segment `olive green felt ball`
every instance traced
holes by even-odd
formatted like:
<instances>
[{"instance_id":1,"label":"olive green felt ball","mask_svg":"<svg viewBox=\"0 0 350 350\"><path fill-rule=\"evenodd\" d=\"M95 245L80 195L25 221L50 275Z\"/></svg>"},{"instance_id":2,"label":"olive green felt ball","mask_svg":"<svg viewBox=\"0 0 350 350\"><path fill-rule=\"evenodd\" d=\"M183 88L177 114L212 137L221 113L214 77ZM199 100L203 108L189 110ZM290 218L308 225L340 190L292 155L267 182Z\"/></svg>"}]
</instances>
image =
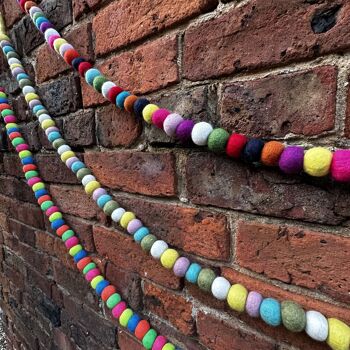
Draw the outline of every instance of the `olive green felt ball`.
<instances>
[{"instance_id":1,"label":"olive green felt ball","mask_svg":"<svg viewBox=\"0 0 350 350\"><path fill-rule=\"evenodd\" d=\"M282 320L283 324L289 331L294 332L300 332L304 330L306 325L306 314L302 307L298 304L292 301L283 301L281 304L281 308Z\"/></svg>"},{"instance_id":2,"label":"olive green felt ball","mask_svg":"<svg viewBox=\"0 0 350 350\"><path fill-rule=\"evenodd\" d=\"M81 181L82 181L82 180L86 175L90 175L91 174L91 170L87 168L83 168L79 169L76 175L78 180Z\"/></svg>"},{"instance_id":3,"label":"olive green felt ball","mask_svg":"<svg viewBox=\"0 0 350 350\"><path fill-rule=\"evenodd\" d=\"M94 78L93 82L93 86L95 90L101 93L102 89L102 85L108 80L103 76L98 76Z\"/></svg>"},{"instance_id":4,"label":"olive green felt ball","mask_svg":"<svg viewBox=\"0 0 350 350\"><path fill-rule=\"evenodd\" d=\"M155 241L157 241L157 237L151 234L149 234L143 238L141 242L141 247L144 251L148 252L152 249L151 248Z\"/></svg>"},{"instance_id":5,"label":"olive green felt ball","mask_svg":"<svg viewBox=\"0 0 350 350\"><path fill-rule=\"evenodd\" d=\"M210 134L208 138L208 147L211 151L220 153L225 151L227 142L229 138L229 133L225 130L221 128L215 128Z\"/></svg>"},{"instance_id":6,"label":"olive green felt ball","mask_svg":"<svg viewBox=\"0 0 350 350\"><path fill-rule=\"evenodd\" d=\"M108 216L111 216L112 212L119 207L119 205L116 201L112 200L110 200L105 204L103 208L103 212Z\"/></svg>"},{"instance_id":7,"label":"olive green felt ball","mask_svg":"<svg viewBox=\"0 0 350 350\"><path fill-rule=\"evenodd\" d=\"M198 283L199 288L207 292L209 292L211 291L211 287L214 280L217 277L214 271L208 268L205 268L201 270L198 276L197 285Z\"/></svg>"}]
</instances>

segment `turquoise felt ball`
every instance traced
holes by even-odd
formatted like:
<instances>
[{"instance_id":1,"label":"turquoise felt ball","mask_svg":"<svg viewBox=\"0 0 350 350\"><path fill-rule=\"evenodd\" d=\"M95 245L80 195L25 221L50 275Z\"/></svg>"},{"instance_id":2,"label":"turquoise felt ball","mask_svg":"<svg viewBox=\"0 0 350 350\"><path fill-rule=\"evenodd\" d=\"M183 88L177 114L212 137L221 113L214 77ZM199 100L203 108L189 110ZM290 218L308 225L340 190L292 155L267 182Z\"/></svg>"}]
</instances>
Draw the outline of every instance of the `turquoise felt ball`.
<instances>
[{"instance_id":1,"label":"turquoise felt ball","mask_svg":"<svg viewBox=\"0 0 350 350\"><path fill-rule=\"evenodd\" d=\"M271 298L267 298L262 301L262 302L260 306L260 315L263 320L269 325L275 327L279 326L280 325L282 321L281 316L281 306L279 302L275 299Z\"/></svg>"}]
</instances>

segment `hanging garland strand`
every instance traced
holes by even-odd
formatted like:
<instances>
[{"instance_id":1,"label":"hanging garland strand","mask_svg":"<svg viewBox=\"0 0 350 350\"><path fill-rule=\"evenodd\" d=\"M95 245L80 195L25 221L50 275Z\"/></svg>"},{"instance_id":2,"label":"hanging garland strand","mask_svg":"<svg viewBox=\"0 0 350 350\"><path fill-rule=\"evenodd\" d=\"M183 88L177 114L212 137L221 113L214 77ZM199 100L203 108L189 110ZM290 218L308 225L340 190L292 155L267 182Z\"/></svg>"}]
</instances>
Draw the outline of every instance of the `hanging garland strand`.
<instances>
[{"instance_id":1,"label":"hanging garland strand","mask_svg":"<svg viewBox=\"0 0 350 350\"><path fill-rule=\"evenodd\" d=\"M338 150L334 152L322 147L315 147L306 151L300 146L285 146L282 142L272 141L266 142L256 138L249 139L244 135L236 133L230 135L224 128L215 128L207 122L200 122L196 123L166 109L162 109L145 98L138 97L123 89L107 79L101 72L79 55L72 45L62 38L34 1L24 0L17 1L24 12L29 13L34 25L44 34L47 44L64 58L65 62L71 66L85 78L86 82L107 99L121 109L135 114L139 119L143 119L147 124L151 124L165 132L168 136L173 137L182 142L192 141L196 146L207 146L209 150L218 153L225 153L229 157L235 159L241 159L247 163L254 164L262 164L269 167L278 167L286 174L298 174L303 171L312 177L323 177L330 173L332 178L339 182L350 182L350 150Z\"/></svg>"},{"instance_id":2,"label":"hanging garland strand","mask_svg":"<svg viewBox=\"0 0 350 350\"><path fill-rule=\"evenodd\" d=\"M350 329L345 323L333 318L327 319L317 311L311 311L305 312L300 305L290 301L279 302L278 300L271 298L264 299L260 293L254 291L250 292L240 284L231 285L229 281L223 277L217 276L213 270L208 268L202 268L198 263L192 263L185 257L181 257L175 249L171 249L166 242L157 239L136 217L134 213L126 211L118 205L94 177L84 163L79 160L71 149L66 143L55 124L35 92L34 84L25 72L18 55L11 44L8 36L3 33L0 37L0 45L8 60L13 75L17 79L28 104L38 119L49 140L58 152L62 160L77 176L82 183L87 194L93 197L99 207L103 209L104 213L111 216L112 220L133 235L136 242L140 243L143 250L150 253L155 259L160 260L163 267L173 270L174 274L179 277L185 277L188 282L196 284L204 291L212 293L214 297L220 300L227 300L230 308L238 312L246 311L251 317L260 317L268 324L275 327L283 323L286 328L294 332L300 332L304 330L313 339L320 341L326 341L335 350L348 350L350 342Z\"/></svg>"},{"instance_id":3,"label":"hanging garland strand","mask_svg":"<svg viewBox=\"0 0 350 350\"><path fill-rule=\"evenodd\" d=\"M25 141L16 123L16 118L3 88L0 88L0 109L1 115L5 123L8 135L20 158L27 183L33 191L42 211L44 212L51 224L51 227L62 240L69 251L69 255L73 257L78 269L82 272L86 280L95 291L98 296L106 303L107 308L111 310L113 317L117 319L120 325L125 328L137 338L141 341L145 349L160 350L175 350L175 346L167 341L164 336L158 335L156 331L152 329L148 321L144 320L136 313L128 307L126 302L122 300L120 294L116 292L116 287L110 284L102 274L100 270L88 255L82 244L70 226L65 223L62 213L54 202L47 189L45 183L39 174L39 170L34 161L33 155L29 149L29 145Z\"/></svg>"}]
</instances>

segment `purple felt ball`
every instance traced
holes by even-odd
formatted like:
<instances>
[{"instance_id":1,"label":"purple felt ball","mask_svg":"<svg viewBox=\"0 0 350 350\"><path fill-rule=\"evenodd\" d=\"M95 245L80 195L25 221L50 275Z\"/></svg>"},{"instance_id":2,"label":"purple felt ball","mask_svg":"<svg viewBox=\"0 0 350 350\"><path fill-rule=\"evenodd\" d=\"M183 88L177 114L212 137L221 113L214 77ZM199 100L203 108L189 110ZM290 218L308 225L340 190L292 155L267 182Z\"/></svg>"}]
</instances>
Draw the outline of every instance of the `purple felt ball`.
<instances>
[{"instance_id":1,"label":"purple felt ball","mask_svg":"<svg viewBox=\"0 0 350 350\"><path fill-rule=\"evenodd\" d=\"M106 190L102 188L100 188L96 189L93 193L93 200L96 201L97 201L99 197L105 194L107 194Z\"/></svg>"},{"instance_id":2,"label":"purple felt ball","mask_svg":"<svg viewBox=\"0 0 350 350\"><path fill-rule=\"evenodd\" d=\"M180 140L180 141L184 143L190 140L191 138L191 133L194 126L194 122L191 120L185 120L179 124L176 130L176 138Z\"/></svg>"},{"instance_id":3,"label":"purple felt ball","mask_svg":"<svg viewBox=\"0 0 350 350\"><path fill-rule=\"evenodd\" d=\"M179 257L181 258L177 259L173 268L174 274L179 277L184 277L189 267L190 263L190 262L187 258L183 257Z\"/></svg>"},{"instance_id":4,"label":"purple felt ball","mask_svg":"<svg viewBox=\"0 0 350 350\"><path fill-rule=\"evenodd\" d=\"M12 71L12 75L15 77L17 77L17 75L21 73L25 73L24 69L20 67L15 67Z\"/></svg>"},{"instance_id":5,"label":"purple felt ball","mask_svg":"<svg viewBox=\"0 0 350 350\"><path fill-rule=\"evenodd\" d=\"M139 219L132 219L127 226L127 229L128 233L133 234L140 228L144 225L143 224Z\"/></svg>"},{"instance_id":6,"label":"purple felt ball","mask_svg":"<svg viewBox=\"0 0 350 350\"><path fill-rule=\"evenodd\" d=\"M1 48L4 48L6 46L12 46L10 42L5 40L2 40L0 44Z\"/></svg>"},{"instance_id":7,"label":"purple felt ball","mask_svg":"<svg viewBox=\"0 0 350 350\"><path fill-rule=\"evenodd\" d=\"M78 161L80 160L76 157L72 157L70 158L66 161L66 165L68 168L72 168L71 167L74 162ZM58 132L58 128L54 128L57 129Z\"/></svg>"},{"instance_id":8,"label":"purple felt ball","mask_svg":"<svg viewBox=\"0 0 350 350\"><path fill-rule=\"evenodd\" d=\"M285 148L281 155L279 162L279 166L282 171L287 174L296 174L300 173L303 169L304 150L302 147L298 146L290 146Z\"/></svg>"},{"instance_id":9,"label":"purple felt ball","mask_svg":"<svg viewBox=\"0 0 350 350\"><path fill-rule=\"evenodd\" d=\"M40 26L40 30L43 34L47 29L52 28L53 28L53 27L52 23L47 22L43 22Z\"/></svg>"},{"instance_id":10,"label":"purple felt ball","mask_svg":"<svg viewBox=\"0 0 350 350\"><path fill-rule=\"evenodd\" d=\"M173 137L175 136L176 130L178 126L183 120L183 119L179 114L173 113L167 116L163 123L163 128L165 132L168 136Z\"/></svg>"},{"instance_id":11,"label":"purple felt ball","mask_svg":"<svg viewBox=\"0 0 350 350\"><path fill-rule=\"evenodd\" d=\"M250 291L252 292L249 292L246 302L246 307L245 305L246 311L251 317L255 317L255 318L259 317L259 313L260 305L263 299L262 295L259 293L254 291Z\"/></svg>"},{"instance_id":12,"label":"purple felt ball","mask_svg":"<svg viewBox=\"0 0 350 350\"><path fill-rule=\"evenodd\" d=\"M30 109L32 109L36 106L41 105L42 103L40 100L36 99L32 100L29 102L29 104Z\"/></svg>"}]
</instances>

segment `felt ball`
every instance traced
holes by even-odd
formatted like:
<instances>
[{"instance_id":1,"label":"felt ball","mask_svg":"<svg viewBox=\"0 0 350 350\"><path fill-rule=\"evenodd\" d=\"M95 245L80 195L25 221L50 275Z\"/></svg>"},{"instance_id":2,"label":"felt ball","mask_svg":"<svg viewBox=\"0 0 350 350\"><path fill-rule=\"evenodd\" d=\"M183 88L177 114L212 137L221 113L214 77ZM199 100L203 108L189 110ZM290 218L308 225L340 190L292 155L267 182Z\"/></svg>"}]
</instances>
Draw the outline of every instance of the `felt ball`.
<instances>
[{"instance_id":1,"label":"felt ball","mask_svg":"<svg viewBox=\"0 0 350 350\"><path fill-rule=\"evenodd\" d=\"M117 223L119 222L121 218L124 214L126 212L124 208L119 207L119 208L116 209L112 212L111 217L113 221Z\"/></svg>"},{"instance_id":2,"label":"felt ball","mask_svg":"<svg viewBox=\"0 0 350 350\"><path fill-rule=\"evenodd\" d=\"M58 229L56 230L56 234L61 237L65 232L69 231L73 233L74 236L74 231L72 231L68 225L64 225L62 226Z\"/></svg>"},{"instance_id":3,"label":"felt ball","mask_svg":"<svg viewBox=\"0 0 350 350\"><path fill-rule=\"evenodd\" d=\"M140 316L136 314L133 314L131 318L129 320L127 325L127 329L132 333L134 333L136 328L138 324L141 320Z\"/></svg>"},{"instance_id":4,"label":"felt ball","mask_svg":"<svg viewBox=\"0 0 350 350\"><path fill-rule=\"evenodd\" d=\"M113 309L117 304L121 302L121 298L120 294L116 293L113 293L108 299L106 303L106 305L109 309Z\"/></svg>"},{"instance_id":5,"label":"felt ball","mask_svg":"<svg viewBox=\"0 0 350 350\"><path fill-rule=\"evenodd\" d=\"M91 63L87 62L82 62L80 65L79 63L78 70L81 77L85 77L86 72L92 68L93 67Z\"/></svg>"},{"instance_id":6,"label":"felt ball","mask_svg":"<svg viewBox=\"0 0 350 350\"><path fill-rule=\"evenodd\" d=\"M255 291L250 291L252 292L249 292L247 297L246 304L245 308L248 315L255 318L258 318L260 314L259 312L261 303L263 299L262 295L259 293Z\"/></svg>"},{"instance_id":7,"label":"felt ball","mask_svg":"<svg viewBox=\"0 0 350 350\"><path fill-rule=\"evenodd\" d=\"M229 281L225 278L220 276L218 277L216 277L213 282L211 288L212 293L215 298L219 300L225 300L231 287L231 285Z\"/></svg>"},{"instance_id":8,"label":"felt ball","mask_svg":"<svg viewBox=\"0 0 350 350\"><path fill-rule=\"evenodd\" d=\"M83 186L86 186L89 182L94 181L96 181L96 179L93 175L89 174L89 175L84 176L82 180L81 181Z\"/></svg>"},{"instance_id":9,"label":"felt ball","mask_svg":"<svg viewBox=\"0 0 350 350\"><path fill-rule=\"evenodd\" d=\"M129 92L125 91L122 91L118 93L115 100L116 106L123 110L124 108L124 103L126 98L131 95Z\"/></svg>"},{"instance_id":10,"label":"felt ball","mask_svg":"<svg viewBox=\"0 0 350 350\"><path fill-rule=\"evenodd\" d=\"M141 247L144 251L149 252L152 246L157 239L157 237L151 234L147 234L141 241Z\"/></svg>"},{"instance_id":11,"label":"felt ball","mask_svg":"<svg viewBox=\"0 0 350 350\"><path fill-rule=\"evenodd\" d=\"M62 241L66 243L69 239L74 237L74 232L72 230L69 230L65 231L61 238L62 238Z\"/></svg>"},{"instance_id":12,"label":"felt ball","mask_svg":"<svg viewBox=\"0 0 350 350\"><path fill-rule=\"evenodd\" d=\"M280 157L284 149L284 145L280 142L275 141L266 142L262 150L261 157L261 161L264 165L269 166L277 166L279 162Z\"/></svg>"},{"instance_id":13,"label":"felt ball","mask_svg":"<svg viewBox=\"0 0 350 350\"><path fill-rule=\"evenodd\" d=\"M132 212L128 211L124 213L120 220L120 224L125 230L130 221L136 218L135 214Z\"/></svg>"},{"instance_id":14,"label":"felt ball","mask_svg":"<svg viewBox=\"0 0 350 350\"><path fill-rule=\"evenodd\" d=\"M176 135L176 131L179 124L183 122L185 120L179 114L173 113L168 115L163 124L163 128L165 132L168 136L173 137Z\"/></svg>"},{"instance_id":15,"label":"felt ball","mask_svg":"<svg viewBox=\"0 0 350 350\"><path fill-rule=\"evenodd\" d=\"M327 340L328 335L328 322L325 316L319 312L311 310L306 312L306 324L305 331L308 335L308 336L317 341L318 341L322 342Z\"/></svg>"},{"instance_id":16,"label":"felt ball","mask_svg":"<svg viewBox=\"0 0 350 350\"><path fill-rule=\"evenodd\" d=\"M113 317L116 317L114 318L119 319L119 317L120 317L122 313L127 307L126 303L123 301L122 301L119 303L113 308L112 313Z\"/></svg>"},{"instance_id":17,"label":"felt ball","mask_svg":"<svg viewBox=\"0 0 350 350\"><path fill-rule=\"evenodd\" d=\"M174 249L169 249L168 247L163 253L160 258L160 261L163 267L164 267L167 269L172 269L176 261L179 257L179 253Z\"/></svg>"},{"instance_id":18,"label":"felt ball","mask_svg":"<svg viewBox=\"0 0 350 350\"><path fill-rule=\"evenodd\" d=\"M111 88L107 94L107 97L110 102L114 104L116 104L116 99L119 94L123 92L122 88L118 87L119 86L115 86Z\"/></svg>"},{"instance_id":19,"label":"felt ball","mask_svg":"<svg viewBox=\"0 0 350 350\"><path fill-rule=\"evenodd\" d=\"M156 126L157 128L162 129L163 129L163 124L167 116L172 113L169 110L165 109L159 109L155 111L152 116L152 124Z\"/></svg>"},{"instance_id":20,"label":"felt ball","mask_svg":"<svg viewBox=\"0 0 350 350\"><path fill-rule=\"evenodd\" d=\"M109 92L111 88L116 86L116 84L110 81L105 81L102 86L101 91L103 96L107 99L108 99L108 92Z\"/></svg>"},{"instance_id":21,"label":"felt ball","mask_svg":"<svg viewBox=\"0 0 350 350\"><path fill-rule=\"evenodd\" d=\"M34 84L31 80L27 79L23 79L19 81L19 85L22 90L24 86L34 86Z\"/></svg>"},{"instance_id":22,"label":"felt ball","mask_svg":"<svg viewBox=\"0 0 350 350\"><path fill-rule=\"evenodd\" d=\"M143 118L146 123L151 124L152 122L152 117L153 113L157 111L160 108L157 105L153 104L149 104L143 109L142 114Z\"/></svg>"},{"instance_id":23,"label":"felt ball","mask_svg":"<svg viewBox=\"0 0 350 350\"><path fill-rule=\"evenodd\" d=\"M19 59L15 58L11 58L8 60L8 64L12 65L10 64L16 64L16 63L21 65L21 61Z\"/></svg>"},{"instance_id":24,"label":"felt ball","mask_svg":"<svg viewBox=\"0 0 350 350\"><path fill-rule=\"evenodd\" d=\"M150 232L148 228L143 226L135 232L134 236L134 240L138 243L140 243L144 237L145 237L150 234Z\"/></svg>"},{"instance_id":25,"label":"felt ball","mask_svg":"<svg viewBox=\"0 0 350 350\"><path fill-rule=\"evenodd\" d=\"M242 157L243 160L248 163L256 163L260 161L262 150L264 146L264 142L262 140L258 139L250 139L246 144L243 150Z\"/></svg>"},{"instance_id":26,"label":"felt ball","mask_svg":"<svg viewBox=\"0 0 350 350\"><path fill-rule=\"evenodd\" d=\"M141 320L138 324L135 330L135 335L137 339L142 340L145 335L149 330L150 329L150 325L148 321L144 320Z\"/></svg>"},{"instance_id":27,"label":"felt ball","mask_svg":"<svg viewBox=\"0 0 350 350\"><path fill-rule=\"evenodd\" d=\"M106 190L102 188L100 188L96 189L93 193L93 197L92 195L94 201L97 201L99 197L100 197L105 194L107 194L107 191Z\"/></svg>"},{"instance_id":28,"label":"felt ball","mask_svg":"<svg viewBox=\"0 0 350 350\"><path fill-rule=\"evenodd\" d=\"M56 135L54 137L54 138L51 138L51 133L48 136L49 142L52 139L52 144L55 149L59 149L57 148L66 143L64 139L62 139L60 133L58 132L53 132L52 134Z\"/></svg>"},{"instance_id":29,"label":"felt ball","mask_svg":"<svg viewBox=\"0 0 350 350\"><path fill-rule=\"evenodd\" d=\"M157 336L157 332L153 329L150 329L145 335L142 340L142 343L146 350L151 350L154 342Z\"/></svg>"},{"instance_id":30,"label":"felt ball","mask_svg":"<svg viewBox=\"0 0 350 350\"><path fill-rule=\"evenodd\" d=\"M190 265L190 262L188 258L184 257L179 257L175 263L173 269L174 274L178 277L184 277Z\"/></svg>"},{"instance_id":31,"label":"felt ball","mask_svg":"<svg viewBox=\"0 0 350 350\"><path fill-rule=\"evenodd\" d=\"M40 27L40 31L43 33L45 33L48 29L53 28L53 24L49 22L45 22L41 24Z\"/></svg>"},{"instance_id":32,"label":"felt ball","mask_svg":"<svg viewBox=\"0 0 350 350\"><path fill-rule=\"evenodd\" d=\"M70 65L72 65L72 61L75 59L80 57L79 53L74 49L70 49L65 52L63 57L66 63Z\"/></svg>"},{"instance_id":33,"label":"felt ball","mask_svg":"<svg viewBox=\"0 0 350 350\"><path fill-rule=\"evenodd\" d=\"M143 224L140 220L135 218L129 222L127 226L127 230L129 234L133 234L139 229L143 226Z\"/></svg>"},{"instance_id":34,"label":"felt ball","mask_svg":"<svg viewBox=\"0 0 350 350\"><path fill-rule=\"evenodd\" d=\"M111 295L115 294L116 293L116 289L113 285L109 285L111 286L106 287L101 294L101 298L104 302L108 302L107 301Z\"/></svg>"},{"instance_id":35,"label":"felt ball","mask_svg":"<svg viewBox=\"0 0 350 350\"><path fill-rule=\"evenodd\" d=\"M100 281L96 287L96 292L98 296L101 296L102 292L106 287L110 285L109 281L105 280Z\"/></svg>"},{"instance_id":36,"label":"felt ball","mask_svg":"<svg viewBox=\"0 0 350 350\"><path fill-rule=\"evenodd\" d=\"M100 184L98 181L91 181L93 182L89 182L85 187L85 191L88 195L92 195L93 191L102 186Z\"/></svg>"},{"instance_id":37,"label":"felt ball","mask_svg":"<svg viewBox=\"0 0 350 350\"><path fill-rule=\"evenodd\" d=\"M73 247L69 250L69 254L70 256L74 256L82 250L84 248L79 244ZM53 227L53 229L57 229L55 228ZM59 220L54 221L56 222Z\"/></svg>"},{"instance_id":38,"label":"felt ball","mask_svg":"<svg viewBox=\"0 0 350 350\"><path fill-rule=\"evenodd\" d=\"M292 332L299 332L303 331L306 325L306 314L302 307L298 304L292 301L283 301L281 304L281 312L282 322L286 329L287 329Z\"/></svg>"},{"instance_id":39,"label":"felt ball","mask_svg":"<svg viewBox=\"0 0 350 350\"><path fill-rule=\"evenodd\" d=\"M157 240L152 246L150 252L153 258L159 260L164 252L168 249L168 245L165 241L161 240Z\"/></svg>"},{"instance_id":40,"label":"felt ball","mask_svg":"<svg viewBox=\"0 0 350 350\"><path fill-rule=\"evenodd\" d=\"M53 35L49 37L47 43L48 41L49 46L53 49L53 45L55 40L61 38L61 36L59 35ZM73 50L72 48L71 50Z\"/></svg>"},{"instance_id":41,"label":"felt ball","mask_svg":"<svg viewBox=\"0 0 350 350\"><path fill-rule=\"evenodd\" d=\"M75 153L72 151L67 151L63 153L60 158L61 158L61 160L65 163L69 158L74 157L75 157Z\"/></svg>"},{"instance_id":42,"label":"felt ball","mask_svg":"<svg viewBox=\"0 0 350 350\"><path fill-rule=\"evenodd\" d=\"M167 342L167 339L163 336L160 335L159 337L158 335L154 342L152 348L152 350L162 350L164 346Z\"/></svg>"},{"instance_id":43,"label":"felt ball","mask_svg":"<svg viewBox=\"0 0 350 350\"><path fill-rule=\"evenodd\" d=\"M326 341L329 346L334 350L349 350L350 344L350 327L346 325L346 324L339 320L334 318L329 318L328 321L328 327L329 331L327 341Z\"/></svg>"},{"instance_id":44,"label":"felt ball","mask_svg":"<svg viewBox=\"0 0 350 350\"><path fill-rule=\"evenodd\" d=\"M133 315L133 311L130 308L126 308L122 313L119 318L119 322L122 327L127 327L128 322L132 316Z\"/></svg>"},{"instance_id":45,"label":"felt ball","mask_svg":"<svg viewBox=\"0 0 350 350\"><path fill-rule=\"evenodd\" d=\"M24 5L25 12L28 13L29 13L30 9L34 6L36 6L36 3L33 1L26 1Z\"/></svg>"},{"instance_id":46,"label":"felt ball","mask_svg":"<svg viewBox=\"0 0 350 350\"><path fill-rule=\"evenodd\" d=\"M196 263L191 263L191 264L186 273L185 277L187 281L194 284L197 283L199 272L200 274L201 269L202 269L200 265Z\"/></svg>"},{"instance_id":47,"label":"felt ball","mask_svg":"<svg viewBox=\"0 0 350 350\"><path fill-rule=\"evenodd\" d=\"M246 302L248 294L247 290L243 285L239 284L233 284L229 290L227 297L227 301L231 309L238 312L243 312L245 309Z\"/></svg>"},{"instance_id":48,"label":"felt ball","mask_svg":"<svg viewBox=\"0 0 350 350\"><path fill-rule=\"evenodd\" d=\"M59 50L62 45L68 42L66 40L62 38L59 38L55 40L53 45L54 49L58 54L59 52Z\"/></svg>"},{"instance_id":49,"label":"felt ball","mask_svg":"<svg viewBox=\"0 0 350 350\"><path fill-rule=\"evenodd\" d=\"M140 119L142 118L143 109L150 103L146 98L138 98L135 102L133 108L134 108L134 112L136 116Z\"/></svg>"},{"instance_id":50,"label":"felt ball","mask_svg":"<svg viewBox=\"0 0 350 350\"><path fill-rule=\"evenodd\" d=\"M327 175L329 172L332 161L332 156L333 158L332 152L322 147L316 147L310 149L305 153L304 158L304 171L311 176L320 177Z\"/></svg>"},{"instance_id":51,"label":"felt ball","mask_svg":"<svg viewBox=\"0 0 350 350\"><path fill-rule=\"evenodd\" d=\"M213 130L213 128L210 123L204 122L200 122L195 124L192 130L191 135L191 136L193 143L199 146L203 146L207 145L209 136Z\"/></svg>"},{"instance_id":52,"label":"felt ball","mask_svg":"<svg viewBox=\"0 0 350 350\"><path fill-rule=\"evenodd\" d=\"M165 344L162 350L176 350L175 346L173 344L169 343L168 343L166 344Z\"/></svg>"},{"instance_id":53,"label":"felt ball","mask_svg":"<svg viewBox=\"0 0 350 350\"><path fill-rule=\"evenodd\" d=\"M77 264L77 268L82 272L87 265L92 262L91 257L86 257L82 259Z\"/></svg>"},{"instance_id":54,"label":"felt ball","mask_svg":"<svg viewBox=\"0 0 350 350\"><path fill-rule=\"evenodd\" d=\"M103 208L103 212L108 216L110 216L113 212L115 210L119 207L119 204L114 200L110 200L105 204Z\"/></svg>"},{"instance_id":55,"label":"felt ball","mask_svg":"<svg viewBox=\"0 0 350 350\"><path fill-rule=\"evenodd\" d=\"M271 326L276 327L280 325L281 323L281 308L280 304L276 299L272 298L267 298L262 301L262 302L260 306L260 315L264 322Z\"/></svg>"},{"instance_id":56,"label":"felt ball","mask_svg":"<svg viewBox=\"0 0 350 350\"><path fill-rule=\"evenodd\" d=\"M201 270L198 276L197 283L200 289L201 289L206 292L210 292L212 284L216 277L216 276L215 272L212 269L206 268L202 269Z\"/></svg>"},{"instance_id":57,"label":"felt ball","mask_svg":"<svg viewBox=\"0 0 350 350\"><path fill-rule=\"evenodd\" d=\"M339 182L349 182L350 180L350 150L338 150L333 153L333 156L331 166L331 174L333 179Z\"/></svg>"},{"instance_id":58,"label":"felt ball","mask_svg":"<svg viewBox=\"0 0 350 350\"><path fill-rule=\"evenodd\" d=\"M61 46L59 50L59 52L62 58L64 58L65 53L70 50L74 50L74 47L70 44L68 43L66 43L62 45Z\"/></svg>"},{"instance_id":59,"label":"felt ball","mask_svg":"<svg viewBox=\"0 0 350 350\"><path fill-rule=\"evenodd\" d=\"M130 113L132 113L134 109L134 104L138 98L138 97L134 95L130 95L125 99L124 104L124 109Z\"/></svg>"},{"instance_id":60,"label":"felt ball","mask_svg":"<svg viewBox=\"0 0 350 350\"><path fill-rule=\"evenodd\" d=\"M287 174L297 174L301 172L303 168L304 156L304 150L302 147L298 146L287 146L283 151L280 157L279 162L279 166L282 171Z\"/></svg>"},{"instance_id":61,"label":"felt ball","mask_svg":"<svg viewBox=\"0 0 350 350\"><path fill-rule=\"evenodd\" d=\"M81 170L80 168L76 174L78 180L81 181L86 176L91 174L91 170L87 168L82 168ZM72 162L69 163L71 164L75 161L80 160L76 157L71 157L73 158L69 158L66 162L67 167L68 166L68 162L72 159Z\"/></svg>"},{"instance_id":62,"label":"felt ball","mask_svg":"<svg viewBox=\"0 0 350 350\"><path fill-rule=\"evenodd\" d=\"M98 69L92 68L85 73L85 79L87 83L91 86L93 85L93 82L95 78L102 75Z\"/></svg>"},{"instance_id":63,"label":"felt ball","mask_svg":"<svg viewBox=\"0 0 350 350\"><path fill-rule=\"evenodd\" d=\"M194 122L191 120L182 120L184 121L180 122L176 129L175 137L183 143L189 142L187 141L191 140L191 133L194 126Z\"/></svg>"},{"instance_id":64,"label":"felt ball","mask_svg":"<svg viewBox=\"0 0 350 350\"><path fill-rule=\"evenodd\" d=\"M221 128L215 128L210 134L208 138L208 149L214 152L224 152L226 148L226 145L228 141L229 137L229 133L225 130Z\"/></svg>"},{"instance_id":65,"label":"felt ball","mask_svg":"<svg viewBox=\"0 0 350 350\"><path fill-rule=\"evenodd\" d=\"M103 276L99 275L100 276L97 276L91 280L90 285L90 286L95 290L98 284L99 283L104 280Z\"/></svg>"},{"instance_id":66,"label":"felt ball","mask_svg":"<svg viewBox=\"0 0 350 350\"><path fill-rule=\"evenodd\" d=\"M94 78L93 82L93 86L95 90L101 93L102 86L106 81L107 83L107 79L103 76L102 75L100 76L96 76L98 77Z\"/></svg>"},{"instance_id":67,"label":"felt ball","mask_svg":"<svg viewBox=\"0 0 350 350\"><path fill-rule=\"evenodd\" d=\"M72 60L71 64L75 71L78 71L79 69L80 64L87 61L86 60L86 59L82 57L77 57Z\"/></svg>"},{"instance_id":68,"label":"felt ball","mask_svg":"<svg viewBox=\"0 0 350 350\"><path fill-rule=\"evenodd\" d=\"M61 155L65 152L67 151L71 151L71 147L65 144L65 145L60 146L57 150L58 154Z\"/></svg>"}]
</instances>

